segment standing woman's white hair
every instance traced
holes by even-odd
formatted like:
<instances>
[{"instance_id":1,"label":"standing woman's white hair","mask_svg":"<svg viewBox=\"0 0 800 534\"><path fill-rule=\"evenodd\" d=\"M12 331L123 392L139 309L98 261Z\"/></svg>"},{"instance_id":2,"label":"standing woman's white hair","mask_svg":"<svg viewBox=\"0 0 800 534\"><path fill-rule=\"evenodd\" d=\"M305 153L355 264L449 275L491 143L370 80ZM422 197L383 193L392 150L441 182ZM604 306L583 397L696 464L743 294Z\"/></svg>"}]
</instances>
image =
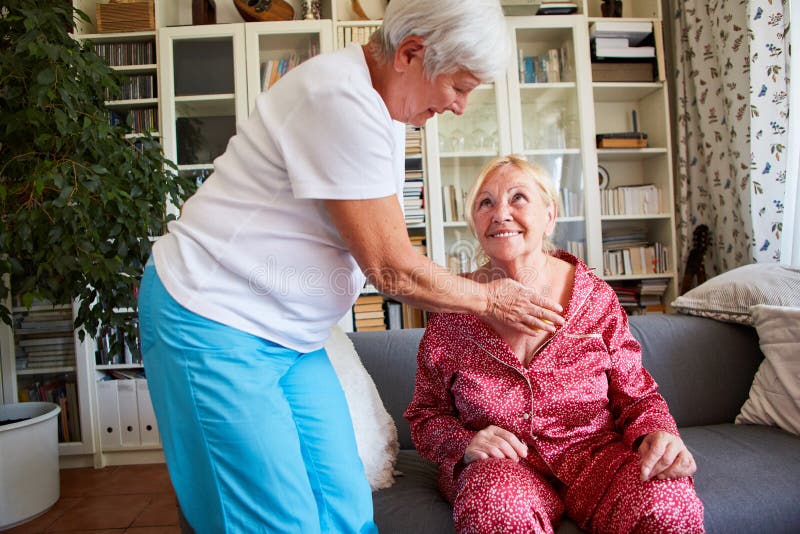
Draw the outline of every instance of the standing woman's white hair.
<instances>
[{"instance_id":1,"label":"standing woman's white hair","mask_svg":"<svg viewBox=\"0 0 800 534\"><path fill-rule=\"evenodd\" d=\"M502 75L510 58L510 46L505 19L498 0L393 0L388 3L382 26L370 37L370 48L379 60L390 61L402 40L411 35L423 37L425 45L424 68L427 76L432 79L441 74L453 72L464 69L486 83Z\"/></svg>"}]
</instances>

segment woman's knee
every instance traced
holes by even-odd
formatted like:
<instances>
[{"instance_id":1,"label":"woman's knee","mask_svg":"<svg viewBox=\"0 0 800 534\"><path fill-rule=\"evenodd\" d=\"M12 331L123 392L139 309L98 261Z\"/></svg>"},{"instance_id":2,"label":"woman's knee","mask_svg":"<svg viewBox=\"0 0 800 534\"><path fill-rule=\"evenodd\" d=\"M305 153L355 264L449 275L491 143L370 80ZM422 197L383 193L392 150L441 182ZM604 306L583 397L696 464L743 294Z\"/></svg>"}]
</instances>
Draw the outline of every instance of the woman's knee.
<instances>
[{"instance_id":1,"label":"woman's knee","mask_svg":"<svg viewBox=\"0 0 800 534\"><path fill-rule=\"evenodd\" d=\"M702 503L696 494L692 480L688 478L669 480L655 480L644 484L643 498L637 507L638 517L633 532L650 533L697 533L704 532L703 522L704 516L704 509Z\"/></svg>"},{"instance_id":2,"label":"woman's knee","mask_svg":"<svg viewBox=\"0 0 800 534\"><path fill-rule=\"evenodd\" d=\"M454 522L457 531L463 533L506 533L553 532L552 522L562 515L563 508L557 494L545 479L519 463L508 459L488 459L473 462L464 469L459 478L458 492L454 502Z\"/></svg>"}]
</instances>

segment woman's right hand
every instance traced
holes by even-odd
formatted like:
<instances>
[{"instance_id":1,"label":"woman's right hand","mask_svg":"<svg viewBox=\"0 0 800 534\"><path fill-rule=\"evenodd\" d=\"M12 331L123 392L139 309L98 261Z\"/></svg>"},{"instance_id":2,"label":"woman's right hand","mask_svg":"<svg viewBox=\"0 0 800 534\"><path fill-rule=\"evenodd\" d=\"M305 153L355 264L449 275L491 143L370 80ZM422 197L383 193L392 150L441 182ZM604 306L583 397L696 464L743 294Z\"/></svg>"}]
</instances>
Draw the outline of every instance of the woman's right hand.
<instances>
[{"instance_id":1,"label":"woman's right hand","mask_svg":"<svg viewBox=\"0 0 800 534\"><path fill-rule=\"evenodd\" d=\"M502 278L488 283L489 303L483 317L490 324L495 323L506 326L510 326L523 333L528 333L532 330L538 329L553 332L565 322L561 314L563 310L560 304L528 287L510 278Z\"/></svg>"},{"instance_id":2,"label":"woman's right hand","mask_svg":"<svg viewBox=\"0 0 800 534\"><path fill-rule=\"evenodd\" d=\"M494 425L490 425L476 434L472 439L466 449L463 460L464 464L468 464L475 460L493 458L508 458L516 461L527 456L527 445L517 438L517 436L510 432Z\"/></svg>"}]
</instances>

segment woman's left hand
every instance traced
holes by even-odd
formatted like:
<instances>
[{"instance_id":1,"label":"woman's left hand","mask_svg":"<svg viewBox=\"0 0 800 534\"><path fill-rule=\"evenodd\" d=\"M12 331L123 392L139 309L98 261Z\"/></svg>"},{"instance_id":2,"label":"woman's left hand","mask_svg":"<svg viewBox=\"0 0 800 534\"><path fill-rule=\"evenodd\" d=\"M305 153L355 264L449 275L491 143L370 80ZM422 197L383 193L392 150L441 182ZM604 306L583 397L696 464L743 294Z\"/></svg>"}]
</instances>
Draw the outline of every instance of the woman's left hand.
<instances>
[{"instance_id":1,"label":"woman's left hand","mask_svg":"<svg viewBox=\"0 0 800 534\"><path fill-rule=\"evenodd\" d=\"M638 449L641 459L641 478L643 482L654 478L658 479L679 478L693 475L696 471L696 464L692 455L680 438L667 432L657 431L646 435L643 439Z\"/></svg>"}]
</instances>

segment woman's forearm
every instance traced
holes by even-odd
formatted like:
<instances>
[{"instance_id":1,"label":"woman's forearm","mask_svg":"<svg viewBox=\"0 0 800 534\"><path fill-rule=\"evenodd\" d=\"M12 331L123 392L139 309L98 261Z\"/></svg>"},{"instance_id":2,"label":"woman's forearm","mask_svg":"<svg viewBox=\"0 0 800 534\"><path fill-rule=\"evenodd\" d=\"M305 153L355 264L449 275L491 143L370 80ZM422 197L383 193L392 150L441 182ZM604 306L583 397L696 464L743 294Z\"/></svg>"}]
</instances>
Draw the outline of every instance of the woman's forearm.
<instances>
[{"instance_id":1,"label":"woman's forearm","mask_svg":"<svg viewBox=\"0 0 800 534\"><path fill-rule=\"evenodd\" d=\"M486 283L480 283L455 275L416 252L409 241L404 219L397 198L390 196L376 199L362 200L326 200L325 204L343 240L363 271L378 290L404 302L430 311L472 313L511 325L518 329L537 328L553 331L556 325L563 324L560 305L508 278Z\"/></svg>"}]
</instances>

